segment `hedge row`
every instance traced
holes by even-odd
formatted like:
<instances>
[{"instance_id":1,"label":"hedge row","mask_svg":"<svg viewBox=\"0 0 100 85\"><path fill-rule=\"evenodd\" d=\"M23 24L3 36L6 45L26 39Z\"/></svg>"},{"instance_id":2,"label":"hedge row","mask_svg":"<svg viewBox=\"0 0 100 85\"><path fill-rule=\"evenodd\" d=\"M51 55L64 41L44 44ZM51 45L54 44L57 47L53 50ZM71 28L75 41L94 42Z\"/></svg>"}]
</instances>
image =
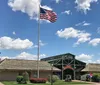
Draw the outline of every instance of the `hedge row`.
<instances>
[{"instance_id":1,"label":"hedge row","mask_svg":"<svg viewBox=\"0 0 100 85\"><path fill-rule=\"evenodd\" d=\"M47 79L45 78L30 78L30 82L33 83L46 83Z\"/></svg>"}]
</instances>

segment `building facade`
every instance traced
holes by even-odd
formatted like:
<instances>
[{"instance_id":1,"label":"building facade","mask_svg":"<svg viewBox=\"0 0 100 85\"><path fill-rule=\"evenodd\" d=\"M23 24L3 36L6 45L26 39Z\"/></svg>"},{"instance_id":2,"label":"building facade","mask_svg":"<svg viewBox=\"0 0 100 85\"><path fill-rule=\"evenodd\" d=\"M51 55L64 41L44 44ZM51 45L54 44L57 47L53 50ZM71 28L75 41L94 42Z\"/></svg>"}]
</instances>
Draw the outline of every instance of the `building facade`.
<instances>
[{"instance_id":1,"label":"building facade","mask_svg":"<svg viewBox=\"0 0 100 85\"><path fill-rule=\"evenodd\" d=\"M85 68L86 63L83 62L76 59L75 60L75 55L74 55L70 53L66 53L64 54L58 55L45 58L41 59L42 61L46 61L52 64L56 67L62 70L60 76L61 74L61 78L64 79L66 78L66 75L71 75L72 77L72 79L80 79L81 74L81 70Z\"/></svg>"},{"instance_id":2,"label":"building facade","mask_svg":"<svg viewBox=\"0 0 100 85\"><path fill-rule=\"evenodd\" d=\"M35 60L26 60L12 59L6 59L0 62L0 81L4 81L8 80L13 81L11 80L16 80L16 77L20 74L21 74L26 71L29 73L29 77L32 78L37 77L37 61ZM51 66L48 62L44 61L39 61L39 77L42 78L48 78L49 75L51 75ZM59 69L55 67L53 67L53 72L60 72L60 69Z\"/></svg>"}]
</instances>

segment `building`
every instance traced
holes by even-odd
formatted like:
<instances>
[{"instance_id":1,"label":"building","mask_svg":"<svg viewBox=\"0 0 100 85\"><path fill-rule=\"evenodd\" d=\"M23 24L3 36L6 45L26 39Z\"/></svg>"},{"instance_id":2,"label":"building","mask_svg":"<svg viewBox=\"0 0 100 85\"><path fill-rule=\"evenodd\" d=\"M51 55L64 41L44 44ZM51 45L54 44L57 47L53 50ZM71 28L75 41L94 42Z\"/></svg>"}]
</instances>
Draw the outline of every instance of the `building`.
<instances>
[{"instance_id":1,"label":"building","mask_svg":"<svg viewBox=\"0 0 100 85\"><path fill-rule=\"evenodd\" d=\"M68 53L64 53L66 54L62 54L58 55L45 58L41 59L39 62L39 67L40 79L41 77L44 78L48 78L49 75L51 75L52 69L52 64L53 66L53 74L54 74L58 75L61 79L65 79L67 75L71 75L72 77L72 79L80 79L80 77L82 73L81 71L85 71L83 70L88 68L85 68L86 64L86 63L83 62L76 59L75 60L75 55ZM16 80L16 77L17 75L22 73L26 71L28 72L30 77L37 77L37 61L35 60L27 60L11 59L6 59L0 62L0 80Z\"/></svg>"},{"instance_id":2,"label":"building","mask_svg":"<svg viewBox=\"0 0 100 85\"><path fill-rule=\"evenodd\" d=\"M67 76L68 74L72 76L72 79L80 79L81 74L81 70L85 68L86 63L83 62L76 59L75 60L75 55L74 55L70 53L66 53L64 54L58 55L45 58L41 59L42 61L46 61L52 64L56 67L62 70L61 74L60 75L62 79L65 79L66 78L66 74Z\"/></svg>"},{"instance_id":3,"label":"building","mask_svg":"<svg viewBox=\"0 0 100 85\"><path fill-rule=\"evenodd\" d=\"M26 60L12 59L4 59L4 60L0 62L0 81L5 80L12 80L10 81L15 80L16 80L16 76L26 71L28 72L30 77L37 77L37 61L35 60ZM40 79L41 77L44 78L48 78L49 75L51 75L51 66L48 62L44 61L39 61L39 67L40 75ZM59 69L55 67L53 67L53 72L60 72L60 69Z\"/></svg>"},{"instance_id":4,"label":"building","mask_svg":"<svg viewBox=\"0 0 100 85\"><path fill-rule=\"evenodd\" d=\"M90 63L86 65L86 66L82 71L82 72L87 73L100 73L100 64L94 63Z\"/></svg>"}]
</instances>

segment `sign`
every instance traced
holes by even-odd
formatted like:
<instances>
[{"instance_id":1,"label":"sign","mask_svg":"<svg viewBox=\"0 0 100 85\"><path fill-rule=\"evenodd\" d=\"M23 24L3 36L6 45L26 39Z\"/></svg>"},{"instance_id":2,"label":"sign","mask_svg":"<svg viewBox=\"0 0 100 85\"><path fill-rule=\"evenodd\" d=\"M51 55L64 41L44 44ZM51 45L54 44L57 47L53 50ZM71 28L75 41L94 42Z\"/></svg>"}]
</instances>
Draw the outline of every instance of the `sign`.
<instances>
[{"instance_id":1,"label":"sign","mask_svg":"<svg viewBox=\"0 0 100 85\"><path fill-rule=\"evenodd\" d=\"M69 69L74 70L70 65L66 65L63 70Z\"/></svg>"}]
</instances>

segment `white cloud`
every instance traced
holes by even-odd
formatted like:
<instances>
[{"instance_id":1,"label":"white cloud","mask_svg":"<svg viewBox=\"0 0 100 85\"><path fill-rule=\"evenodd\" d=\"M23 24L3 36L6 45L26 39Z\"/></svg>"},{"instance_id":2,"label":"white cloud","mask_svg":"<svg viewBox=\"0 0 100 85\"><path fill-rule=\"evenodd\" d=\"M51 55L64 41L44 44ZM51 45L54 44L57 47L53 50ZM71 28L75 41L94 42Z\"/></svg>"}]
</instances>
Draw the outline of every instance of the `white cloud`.
<instances>
[{"instance_id":1,"label":"white cloud","mask_svg":"<svg viewBox=\"0 0 100 85\"><path fill-rule=\"evenodd\" d=\"M82 32L79 34L78 35L78 40L75 44L77 45L81 43L83 43L90 40L91 39L90 36L91 34L90 33Z\"/></svg>"},{"instance_id":2,"label":"white cloud","mask_svg":"<svg viewBox=\"0 0 100 85\"><path fill-rule=\"evenodd\" d=\"M17 32L13 31L13 35L16 35L16 33Z\"/></svg>"},{"instance_id":3,"label":"white cloud","mask_svg":"<svg viewBox=\"0 0 100 85\"><path fill-rule=\"evenodd\" d=\"M23 40L19 39L21 38L13 39L9 37L5 36L3 37L1 37L0 40L0 49L16 49L17 50L31 48L33 45L33 43L27 39Z\"/></svg>"},{"instance_id":4,"label":"white cloud","mask_svg":"<svg viewBox=\"0 0 100 85\"><path fill-rule=\"evenodd\" d=\"M76 55L76 59L84 61L91 60L93 55L81 54L77 56Z\"/></svg>"},{"instance_id":5,"label":"white cloud","mask_svg":"<svg viewBox=\"0 0 100 85\"><path fill-rule=\"evenodd\" d=\"M70 10L65 10L67 11L61 12L67 14L68 15L72 14Z\"/></svg>"},{"instance_id":6,"label":"white cloud","mask_svg":"<svg viewBox=\"0 0 100 85\"><path fill-rule=\"evenodd\" d=\"M98 46L96 45L100 44L100 38L95 38L93 39L88 43L94 46Z\"/></svg>"},{"instance_id":7,"label":"white cloud","mask_svg":"<svg viewBox=\"0 0 100 85\"><path fill-rule=\"evenodd\" d=\"M8 2L8 6L10 6L11 7L13 11L20 11L24 13L27 13L30 17L31 18L36 18L38 13L39 5L39 0L9 0Z\"/></svg>"},{"instance_id":8,"label":"white cloud","mask_svg":"<svg viewBox=\"0 0 100 85\"><path fill-rule=\"evenodd\" d=\"M40 40L39 42L41 47L42 46L47 45L44 43Z\"/></svg>"},{"instance_id":9,"label":"white cloud","mask_svg":"<svg viewBox=\"0 0 100 85\"><path fill-rule=\"evenodd\" d=\"M37 59L37 55L29 54L31 53L22 52L22 53L16 56L15 58L17 59L21 59L32 60L36 60Z\"/></svg>"},{"instance_id":10,"label":"white cloud","mask_svg":"<svg viewBox=\"0 0 100 85\"><path fill-rule=\"evenodd\" d=\"M79 25L86 26L87 26L91 24L92 23L86 23L88 22L85 21L81 22L75 25L76 26L81 26Z\"/></svg>"},{"instance_id":11,"label":"white cloud","mask_svg":"<svg viewBox=\"0 0 100 85\"><path fill-rule=\"evenodd\" d=\"M100 65L100 60L85 60L87 61L83 61L88 64L89 63L99 63Z\"/></svg>"},{"instance_id":12,"label":"white cloud","mask_svg":"<svg viewBox=\"0 0 100 85\"><path fill-rule=\"evenodd\" d=\"M97 33L100 34L100 27L97 28Z\"/></svg>"},{"instance_id":13,"label":"white cloud","mask_svg":"<svg viewBox=\"0 0 100 85\"><path fill-rule=\"evenodd\" d=\"M82 53L82 54L76 56L76 60L77 59L84 62L88 64L89 63L100 63L100 59L95 60L92 58L96 56L92 55L90 55Z\"/></svg>"},{"instance_id":14,"label":"white cloud","mask_svg":"<svg viewBox=\"0 0 100 85\"><path fill-rule=\"evenodd\" d=\"M62 1L61 0L55 0L57 4L58 3Z\"/></svg>"},{"instance_id":15,"label":"white cloud","mask_svg":"<svg viewBox=\"0 0 100 85\"><path fill-rule=\"evenodd\" d=\"M43 46L47 44L45 43L43 43L40 39L39 42L40 46ZM38 47L38 45L33 46L36 47Z\"/></svg>"},{"instance_id":16,"label":"white cloud","mask_svg":"<svg viewBox=\"0 0 100 85\"><path fill-rule=\"evenodd\" d=\"M90 38L91 34L84 31L79 30L72 28L74 27L70 27L68 28L63 29L65 30L60 29L62 30L58 30L56 34L61 38L67 38L65 39L72 38L77 38L78 39L76 43L74 44L77 45L81 43L83 43L90 40Z\"/></svg>"},{"instance_id":17,"label":"white cloud","mask_svg":"<svg viewBox=\"0 0 100 85\"><path fill-rule=\"evenodd\" d=\"M77 59L84 62L88 64L89 63L100 63L99 60L93 60L93 56L95 55L90 55L82 53L83 54L81 54L77 56L76 55L76 59Z\"/></svg>"},{"instance_id":18,"label":"white cloud","mask_svg":"<svg viewBox=\"0 0 100 85\"><path fill-rule=\"evenodd\" d=\"M96 60L96 63L100 63L100 60Z\"/></svg>"},{"instance_id":19,"label":"white cloud","mask_svg":"<svg viewBox=\"0 0 100 85\"><path fill-rule=\"evenodd\" d=\"M40 54L40 59L43 58L47 57L47 55L45 54Z\"/></svg>"},{"instance_id":20,"label":"white cloud","mask_svg":"<svg viewBox=\"0 0 100 85\"><path fill-rule=\"evenodd\" d=\"M9 57L7 56L0 56L0 60L9 59Z\"/></svg>"},{"instance_id":21,"label":"white cloud","mask_svg":"<svg viewBox=\"0 0 100 85\"><path fill-rule=\"evenodd\" d=\"M85 60L87 61L82 61L88 64L89 63L98 63L96 59L96 61L92 60Z\"/></svg>"},{"instance_id":22,"label":"white cloud","mask_svg":"<svg viewBox=\"0 0 100 85\"><path fill-rule=\"evenodd\" d=\"M27 15L31 18L29 19L33 19L38 20L38 16L39 12L38 14L39 10L39 0L9 0L8 2L8 6L10 6L11 7L13 11L20 11L24 13L29 14ZM49 10L53 10L51 8L45 5L46 6L41 6L44 8ZM48 22L48 20L43 20L44 21ZM40 0L40 1L41 1L42 0ZM42 21L42 20L41 20L41 21Z\"/></svg>"},{"instance_id":23,"label":"white cloud","mask_svg":"<svg viewBox=\"0 0 100 85\"><path fill-rule=\"evenodd\" d=\"M81 32L77 30L72 27L68 27L70 28L65 28L63 31L62 29L57 31L57 35L62 38L67 38L65 39L72 38L76 38L78 35L79 32Z\"/></svg>"},{"instance_id":24,"label":"white cloud","mask_svg":"<svg viewBox=\"0 0 100 85\"><path fill-rule=\"evenodd\" d=\"M86 15L87 11L91 10L90 6L91 8L91 3L97 2L99 0L75 0L76 5L77 4L76 8L78 9L76 10L83 11Z\"/></svg>"},{"instance_id":25,"label":"white cloud","mask_svg":"<svg viewBox=\"0 0 100 85\"><path fill-rule=\"evenodd\" d=\"M44 19L40 19L40 23L52 23L48 20Z\"/></svg>"},{"instance_id":26,"label":"white cloud","mask_svg":"<svg viewBox=\"0 0 100 85\"><path fill-rule=\"evenodd\" d=\"M84 23L83 26L87 26L91 24L90 23Z\"/></svg>"},{"instance_id":27,"label":"white cloud","mask_svg":"<svg viewBox=\"0 0 100 85\"><path fill-rule=\"evenodd\" d=\"M8 59L19 59L32 60L37 60L37 55L35 55L25 52L23 52L18 55L14 57L2 56L0 56L0 59L3 60L7 58ZM46 54L40 54L40 55L39 59L47 57Z\"/></svg>"},{"instance_id":28,"label":"white cloud","mask_svg":"<svg viewBox=\"0 0 100 85\"><path fill-rule=\"evenodd\" d=\"M40 6L43 8L49 10L54 10L52 8L47 6L48 5L43 5L45 6Z\"/></svg>"},{"instance_id":29,"label":"white cloud","mask_svg":"<svg viewBox=\"0 0 100 85\"><path fill-rule=\"evenodd\" d=\"M75 24L75 26L78 26L82 25L82 22L80 23Z\"/></svg>"},{"instance_id":30,"label":"white cloud","mask_svg":"<svg viewBox=\"0 0 100 85\"><path fill-rule=\"evenodd\" d=\"M0 59L3 60L7 58L8 59L19 59L32 60L37 60L37 55L32 54L25 52L23 52L18 55L14 57L2 56L0 56ZM81 54L77 56L76 55L76 59L77 59L86 63L100 63L100 59L94 60L93 59L94 55L90 55L82 53L83 54ZM47 57L47 55L45 54L40 54L40 55L39 59Z\"/></svg>"}]
</instances>

